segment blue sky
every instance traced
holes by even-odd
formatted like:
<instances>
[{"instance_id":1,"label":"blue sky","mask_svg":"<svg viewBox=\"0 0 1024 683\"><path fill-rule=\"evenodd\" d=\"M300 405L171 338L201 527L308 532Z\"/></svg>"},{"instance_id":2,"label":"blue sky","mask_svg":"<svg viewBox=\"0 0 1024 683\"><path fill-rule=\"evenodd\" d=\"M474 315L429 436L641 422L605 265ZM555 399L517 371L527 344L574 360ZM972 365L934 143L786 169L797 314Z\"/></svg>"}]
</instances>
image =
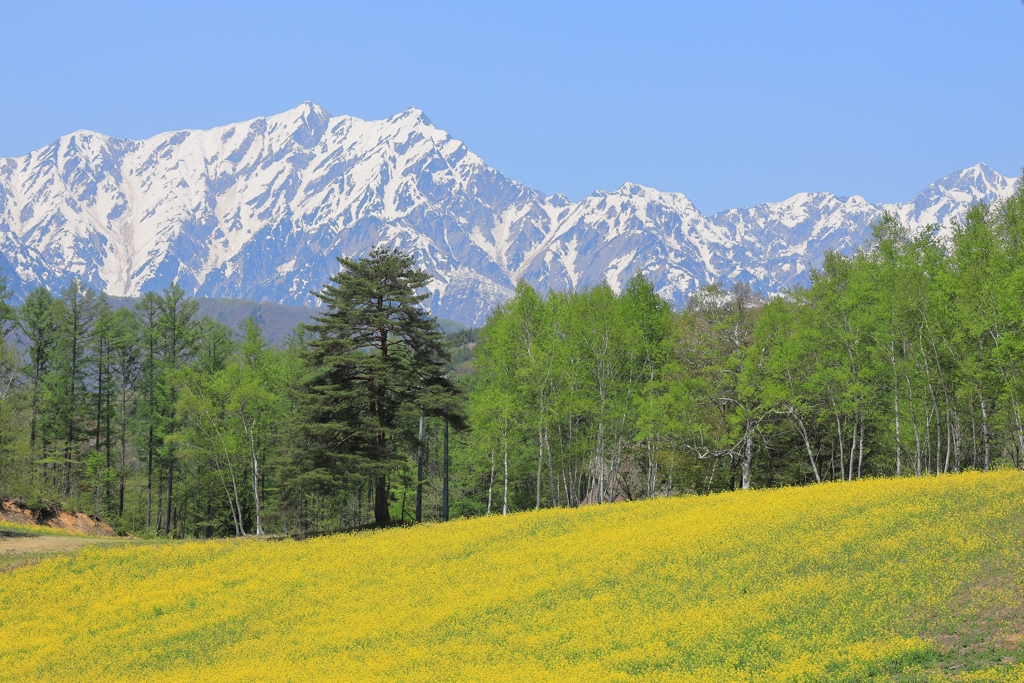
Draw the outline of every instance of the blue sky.
<instances>
[{"instance_id":1,"label":"blue sky","mask_svg":"<svg viewBox=\"0 0 1024 683\"><path fill-rule=\"evenodd\" d=\"M380 119L414 105L502 172L547 193L563 192L573 199L629 181L687 194L705 214L820 189L880 201L905 201L931 181L979 161L1014 176L1024 164L1024 5L1018 0L961 0L615 3L361 2L18 2L0 0L3 76L0 80L0 156L17 156L82 127L132 139L178 128L205 128L285 110L310 99L334 113Z\"/></svg>"}]
</instances>

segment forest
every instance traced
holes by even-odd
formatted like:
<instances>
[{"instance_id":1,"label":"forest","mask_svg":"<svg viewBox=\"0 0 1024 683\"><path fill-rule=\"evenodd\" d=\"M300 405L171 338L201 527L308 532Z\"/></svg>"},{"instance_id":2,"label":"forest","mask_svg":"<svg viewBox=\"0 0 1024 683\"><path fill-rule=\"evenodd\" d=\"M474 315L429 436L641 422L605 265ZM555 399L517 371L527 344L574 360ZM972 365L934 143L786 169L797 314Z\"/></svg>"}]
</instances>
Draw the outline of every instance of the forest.
<instances>
[{"instance_id":1,"label":"forest","mask_svg":"<svg viewBox=\"0 0 1024 683\"><path fill-rule=\"evenodd\" d=\"M1024 188L998 206L977 205L941 239L937 228L913 232L888 213L872 227L872 237L851 256L830 252L807 286L767 297L741 283L703 287L675 312L639 273L617 294L608 283L576 291L539 293L524 282L481 328L445 334L419 304L428 276L398 250L379 249L363 260L341 259L341 271L319 293L324 311L273 345L252 316L235 328L198 313L198 304L175 285L119 307L77 281L56 293L37 287L17 306L3 303L0 360L0 499L17 499L32 508L73 508L101 517L123 533L185 537L316 533L415 521L418 484L422 486L422 520L500 514L523 510L872 477L933 476L950 472L1024 466ZM444 442L449 442L448 487L444 487Z\"/></svg>"}]
</instances>

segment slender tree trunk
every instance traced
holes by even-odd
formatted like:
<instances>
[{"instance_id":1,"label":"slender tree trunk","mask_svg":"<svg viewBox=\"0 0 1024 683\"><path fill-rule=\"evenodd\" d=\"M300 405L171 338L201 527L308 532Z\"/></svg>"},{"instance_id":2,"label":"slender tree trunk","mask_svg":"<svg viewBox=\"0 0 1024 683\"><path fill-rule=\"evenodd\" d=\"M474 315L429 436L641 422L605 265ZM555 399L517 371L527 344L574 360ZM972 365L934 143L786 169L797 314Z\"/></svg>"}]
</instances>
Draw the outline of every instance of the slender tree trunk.
<instances>
[{"instance_id":1,"label":"slender tree trunk","mask_svg":"<svg viewBox=\"0 0 1024 683\"><path fill-rule=\"evenodd\" d=\"M165 535L170 536L172 532L171 523L172 498L173 488L173 475L174 465L173 458L168 460L167 498L167 523L165 529Z\"/></svg>"},{"instance_id":2,"label":"slender tree trunk","mask_svg":"<svg viewBox=\"0 0 1024 683\"><path fill-rule=\"evenodd\" d=\"M206 501L204 521L204 537L207 539L212 538L213 534L212 521L212 501L211 492L207 486L206 495ZM301 505L301 499L300 501L300 507ZM287 534L287 528L285 532Z\"/></svg>"},{"instance_id":3,"label":"slender tree trunk","mask_svg":"<svg viewBox=\"0 0 1024 683\"><path fill-rule=\"evenodd\" d=\"M98 353L102 356L97 362L97 393L96 397L97 401L96 408L96 430L95 449L97 452L101 451L102 417L103 383L102 343L100 342ZM108 452L108 460L105 466L110 467L109 456Z\"/></svg>"},{"instance_id":4,"label":"slender tree trunk","mask_svg":"<svg viewBox=\"0 0 1024 683\"><path fill-rule=\"evenodd\" d=\"M855 413L852 431L850 457L849 461L848 478L849 481L853 481L854 469L854 462L857 440L857 430L859 414Z\"/></svg>"},{"instance_id":5,"label":"slender tree trunk","mask_svg":"<svg viewBox=\"0 0 1024 683\"><path fill-rule=\"evenodd\" d=\"M842 432L842 427L838 411L833 398L833 408L837 425L837 438L836 442L839 447L840 481L846 480L845 463L845 456Z\"/></svg>"},{"instance_id":6,"label":"slender tree trunk","mask_svg":"<svg viewBox=\"0 0 1024 683\"><path fill-rule=\"evenodd\" d=\"M932 455L931 446L931 425L932 411L925 398L924 404L922 408L924 413L925 421L923 432L923 470L924 474L931 474Z\"/></svg>"},{"instance_id":7,"label":"slender tree trunk","mask_svg":"<svg viewBox=\"0 0 1024 683\"><path fill-rule=\"evenodd\" d=\"M158 535L163 532L163 503L164 499L163 494L163 477L158 474L157 481L157 508L156 531Z\"/></svg>"},{"instance_id":8,"label":"slender tree trunk","mask_svg":"<svg viewBox=\"0 0 1024 683\"><path fill-rule=\"evenodd\" d=\"M390 513L388 503L388 499L387 480L385 475L381 474L375 478L374 505L374 519L376 525L382 527L390 524Z\"/></svg>"},{"instance_id":9,"label":"slender tree trunk","mask_svg":"<svg viewBox=\"0 0 1024 683\"><path fill-rule=\"evenodd\" d=\"M544 451L543 432L543 427L538 427L538 447L539 451L538 456L538 464L536 482L536 504L535 509L539 510L541 502L541 482Z\"/></svg>"},{"instance_id":10,"label":"slender tree trunk","mask_svg":"<svg viewBox=\"0 0 1024 683\"><path fill-rule=\"evenodd\" d=\"M710 494L719 459L718 457L715 457L712 462L711 472L710 473L706 483L706 494Z\"/></svg>"},{"instance_id":11,"label":"slender tree trunk","mask_svg":"<svg viewBox=\"0 0 1024 683\"><path fill-rule=\"evenodd\" d=\"M495 480L495 475L496 467L494 450L493 448L489 450L490 460L490 472L488 489L486 517L490 515L492 510L493 488Z\"/></svg>"},{"instance_id":12,"label":"slender tree trunk","mask_svg":"<svg viewBox=\"0 0 1024 683\"><path fill-rule=\"evenodd\" d=\"M891 358L894 374L893 396L894 400L895 433L896 447L896 477L901 476L901 446L900 423L900 413L898 395L898 389L899 385L893 348L891 345Z\"/></svg>"},{"instance_id":13,"label":"slender tree trunk","mask_svg":"<svg viewBox=\"0 0 1024 683\"><path fill-rule=\"evenodd\" d=\"M604 463L603 440L603 432L604 424L602 419L598 424L597 447L597 474L598 504L604 503Z\"/></svg>"},{"instance_id":14,"label":"slender tree trunk","mask_svg":"<svg viewBox=\"0 0 1024 683\"><path fill-rule=\"evenodd\" d=\"M741 462L741 488L745 490L749 489L751 485L751 480L753 452L753 433L754 429L752 424L748 422L745 428L744 441L744 453Z\"/></svg>"},{"instance_id":15,"label":"slender tree trunk","mask_svg":"<svg viewBox=\"0 0 1024 683\"><path fill-rule=\"evenodd\" d=\"M925 409L925 429L926 461L928 473L932 471L931 464L932 460L931 439L931 419L933 414L936 421L936 432L937 440L934 458L935 466L934 470L938 475L939 461L939 455L941 451L941 434L939 430L940 416L934 387L931 378L929 358L923 342L923 335L924 323L919 329L919 342L918 346L921 352L925 374L925 380L929 395L932 400L932 409Z\"/></svg>"},{"instance_id":16,"label":"slender tree trunk","mask_svg":"<svg viewBox=\"0 0 1024 683\"><path fill-rule=\"evenodd\" d=\"M71 470L72 452L75 435L75 389L78 366L78 321L76 313L72 313L74 320L72 328L72 347L69 390L69 411L67 431L68 441L65 452L65 474L64 495L70 495L71 489Z\"/></svg>"},{"instance_id":17,"label":"slender tree trunk","mask_svg":"<svg viewBox=\"0 0 1024 683\"><path fill-rule=\"evenodd\" d=\"M948 405L947 406L946 430L947 430L945 464L944 462L943 473L949 473L952 448L953 444L954 426L949 414Z\"/></svg>"},{"instance_id":18,"label":"slender tree trunk","mask_svg":"<svg viewBox=\"0 0 1024 683\"><path fill-rule=\"evenodd\" d=\"M126 451L127 447L126 438L126 397L122 388L121 399L121 416L120 461L119 469L120 479L119 516L123 516L124 493L126 478Z\"/></svg>"},{"instance_id":19,"label":"slender tree trunk","mask_svg":"<svg viewBox=\"0 0 1024 683\"><path fill-rule=\"evenodd\" d=\"M34 365L33 374L30 427L30 452L36 454L37 426L38 405L41 377L41 372L38 360ZM33 349L33 354L38 353Z\"/></svg>"},{"instance_id":20,"label":"slender tree trunk","mask_svg":"<svg viewBox=\"0 0 1024 683\"><path fill-rule=\"evenodd\" d=\"M978 447L977 422L973 403L973 399L969 403L971 412L972 436L971 434L972 448L971 466L976 468L978 466L979 458Z\"/></svg>"},{"instance_id":21,"label":"slender tree trunk","mask_svg":"<svg viewBox=\"0 0 1024 683\"><path fill-rule=\"evenodd\" d=\"M980 395L980 403L982 415L982 434L984 454L984 471L989 471L990 467L990 449L989 426L986 402L984 396Z\"/></svg>"},{"instance_id":22,"label":"slender tree trunk","mask_svg":"<svg viewBox=\"0 0 1024 683\"><path fill-rule=\"evenodd\" d=\"M443 443L442 448L443 452L442 473L442 518L446 523L449 519L449 470L450 466L449 449L449 422L447 412L447 407L444 408L443 431Z\"/></svg>"},{"instance_id":23,"label":"slender tree trunk","mask_svg":"<svg viewBox=\"0 0 1024 683\"><path fill-rule=\"evenodd\" d=\"M908 386L908 398L910 405L911 415L916 447L915 454L915 476L921 476L922 470L922 452L920 435L916 415L916 411L913 396L913 390L909 375L905 374L905 378Z\"/></svg>"},{"instance_id":24,"label":"slender tree trunk","mask_svg":"<svg viewBox=\"0 0 1024 683\"><path fill-rule=\"evenodd\" d=\"M105 429L105 438L104 445L106 454L107 470L111 469L112 457L112 443L111 424L112 416L111 405L110 388L108 385L108 390L106 394Z\"/></svg>"},{"instance_id":25,"label":"slender tree trunk","mask_svg":"<svg viewBox=\"0 0 1024 683\"><path fill-rule=\"evenodd\" d=\"M657 462L654 457L654 448L651 439L647 439L647 493L648 497L654 497L656 493L657 472L658 466Z\"/></svg>"},{"instance_id":26,"label":"slender tree trunk","mask_svg":"<svg viewBox=\"0 0 1024 683\"><path fill-rule=\"evenodd\" d=\"M250 461L251 480L254 502L254 534L263 535L261 520L261 478L259 464L259 449L256 445L256 433L258 420L253 416L247 416L244 409L239 409L239 415L244 432L247 438Z\"/></svg>"},{"instance_id":27,"label":"slender tree trunk","mask_svg":"<svg viewBox=\"0 0 1024 683\"><path fill-rule=\"evenodd\" d=\"M503 457L504 477L503 501L502 512L503 516L508 514L508 489L509 485L508 458L508 418L506 417L504 421L503 441L504 449Z\"/></svg>"},{"instance_id":28,"label":"slender tree trunk","mask_svg":"<svg viewBox=\"0 0 1024 683\"><path fill-rule=\"evenodd\" d=\"M544 441L548 456L549 472L550 488L551 504L554 506L560 506L560 502L558 499L558 489L555 483L554 468L552 451L550 441L549 427L545 427L544 432Z\"/></svg>"},{"instance_id":29,"label":"slender tree trunk","mask_svg":"<svg viewBox=\"0 0 1024 683\"><path fill-rule=\"evenodd\" d=\"M154 436L152 423L150 423L148 433L148 457L147 480L147 519L146 524L147 528L152 526L153 500L153 442Z\"/></svg>"},{"instance_id":30,"label":"slender tree trunk","mask_svg":"<svg viewBox=\"0 0 1024 683\"><path fill-rule=\"evenodd\" d=\"M233 502L232 506L235 517L236 531L236 536L241 537L246 536L242 515L241 504L236 475L233 466L229 460L228 465L228 469L231 482L231 498Z\"/></svg>"},{"instance_id":31,"label":"slender tree trunk","mask_svg":"<svg viewBox=\"0 0 1024 683\"><path fill-rule=\"evenodd\" d=\"M255 530L255 535L263 535L261 523L261 504L259 487L260 481L260 476L258 460L255 454L252 459L252 480L254 500Z\"/></svg>"},{"instance_id":32,"label":"slender tree trunk","mask_svg":"<svg viewBox=\"0 0 1024 683\"><path fill-rule=\"evenodd\" d=\"M864 425L863 415L860 416L860 433L859 444L858 467L857 476L859 480L862 476L863 458L864 433L863 435Z\"/></svg>"},{"instance_id":33,"label":"slender tree trunk","mask_svg":"<svg viewBox=\"0 0 1024 683\"><path fill-rule=\"evenodd\" d=\"M1014 400L1012 408L1015 420L1018 444L1022 458L1022 464L1024 464L1024 427L1022 424L1019 407L1015 400Z\"/></svg>"},{"instance_id":34,"label":"slender tree trunk","mask_svg":"<svg viewBox=\"0 0 1024 683\"><path fill-rule=\"evenodd\" d=\"M416 501L416 507L415 518L418 523L422 521L423 473L423 449L424 427L424 414L421 408L419 416L419 423L417 449L417 478Z\"/></svg>"},{"instance_id":35,"label":"slender tree trunk","mask_svg":"<svg viewBox=\"0 0 1024 683\"><path fill-rule=\"evenodd\" d=\"M803 422L796 412L794 408L790 405L789 414L791 419L803 439L808 456L812 469L816 483L821 483L821 478L810 443L808 434Z\"/></svg>"}]
</instances>

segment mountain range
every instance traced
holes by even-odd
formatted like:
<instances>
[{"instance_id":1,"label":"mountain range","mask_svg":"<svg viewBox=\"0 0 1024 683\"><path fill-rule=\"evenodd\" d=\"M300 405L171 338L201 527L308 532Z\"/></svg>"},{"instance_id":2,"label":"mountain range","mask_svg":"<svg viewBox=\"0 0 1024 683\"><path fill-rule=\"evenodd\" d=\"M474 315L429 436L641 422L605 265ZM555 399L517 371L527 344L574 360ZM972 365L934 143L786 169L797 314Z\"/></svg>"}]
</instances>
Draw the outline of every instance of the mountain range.
<instances>
[{"instance_id":1,"label":"mountain range","mask_svg":"<svg viewBox=\"0 0 1024 683\"><path fill-rule=\"evenodd\" d=\"M639 268L649 276L662 296L679 306L701 284L742 280L767 293L803 282L829 249L849 252L865 241L871 223L890 210L911 226L948 225L977 200L992 202L1008 197L1018 181L979 164L938 180L905 204L872 204L860 196L842 197L827 193L801 193L783 201L704 216L686 196L628 183L614 191L599 191L575 203L562 195L547 195L504 176L413 107L383 121L333 115L313 103L305 103L284 113L202 131L174 131L136 142L81 130L23 156L0 159L0 269L18 298L40 284L57 290L73 277L112 296L131 297L178 282L189 294L309 306L317 303L313 294L338 269L337 256L361 256L382 242L412 252L433 278L427 305L436 315L480 326L491 309L508 297L522 277L540 290L586 287L605 279L618 291Z\"/></svg>"}]
</instances>

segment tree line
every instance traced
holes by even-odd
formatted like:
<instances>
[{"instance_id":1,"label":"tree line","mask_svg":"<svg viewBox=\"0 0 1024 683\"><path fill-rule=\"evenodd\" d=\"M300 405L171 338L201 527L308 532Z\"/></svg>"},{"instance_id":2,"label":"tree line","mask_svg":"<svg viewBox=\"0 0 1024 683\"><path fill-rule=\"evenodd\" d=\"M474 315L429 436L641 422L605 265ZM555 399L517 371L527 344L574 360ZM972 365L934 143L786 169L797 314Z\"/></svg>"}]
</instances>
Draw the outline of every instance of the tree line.
<instances>
[{"instance_id":1,"label":"tree line","mask_svg":"<svg viewBox=\"0 0 1024 683\"><path fill-rule=\"evenodd\" d=\"M304 534L414 520L421 488L423 519L483 515L552 506L576 506L660 496L885 476L919 476L1024 464L1024 189L998 206L975 205L945 240L933 229L912 231L888 214L873 226L871 239L851 256L830 252L807 286L766 298L743 284L705 286L674 312L640 273L617 294L607 283L577 291L539 293L523 281L481 328L445 336L421 306L428 278L405 253L380 247L363 259L340 259L340 272L318 292L323 312L273 347L251 317L235 330L198 314L196 302L175 285L143 296L128 308L113 308L104 296L74 282L56 295L38 287L18 307L0 306L5 343L0 351L0 497L20 498L33 507L72 506L108 520L121 532L200 537L270 533ZM449 499L445 499L445 424L452 426Z\"/></svg>"},{"instance_id":2,"label":"tree line","mask_svg":"<svg viewBox=\"0 0 1024 683\"><path fill-rule=\"evenodd\" d=\"M124 533L199 537L324 531L410 519L409 487L416 487L404 455L421 441L411 424L421 416L434 423L459 400L455 384L445 376L449 358L438 324L418 306L428 276L414 268L412 258L394 250L378 249L362 260L341 259L341 272L318 293L325 305L310 324L300 324L281 346L269 346L257 321L250 317L237 330L197 313L199 305L174 284L161 293L146 293L130 307L113 308L105 297L74 280L56 296L41 286L28 294L20 307L10 307L6 287L0 294L4 344L0 358L0 498L18 498L32 508L75 507L107 520ZM463 426L457 409L450 419Z\"/></svg>"},{"instance_id":3,"label":"tree line","mask_svg":"<svg viewBox=\"0 0 1024 683\"><path fill-rule=\"evenodd\" d=\"M997 207L976 204L946 239L938 239L936 227L914 232L889 213L872 226L872 238L851 256L830 252L807 286L767 299L744 284L707 286L694 293L684 310L673 313L642 275L635 275L619 296L605 283L579 292L549 292L544 298L521 282L514 297L493 313L481 331L469 400L470 425L462 455L466 512L485 514L553 505L575 505L665 495L855 479L867 476L919 476L999 466L1024 466L1024 192L1022 188Z\"/></svg>"}]
</instances>

